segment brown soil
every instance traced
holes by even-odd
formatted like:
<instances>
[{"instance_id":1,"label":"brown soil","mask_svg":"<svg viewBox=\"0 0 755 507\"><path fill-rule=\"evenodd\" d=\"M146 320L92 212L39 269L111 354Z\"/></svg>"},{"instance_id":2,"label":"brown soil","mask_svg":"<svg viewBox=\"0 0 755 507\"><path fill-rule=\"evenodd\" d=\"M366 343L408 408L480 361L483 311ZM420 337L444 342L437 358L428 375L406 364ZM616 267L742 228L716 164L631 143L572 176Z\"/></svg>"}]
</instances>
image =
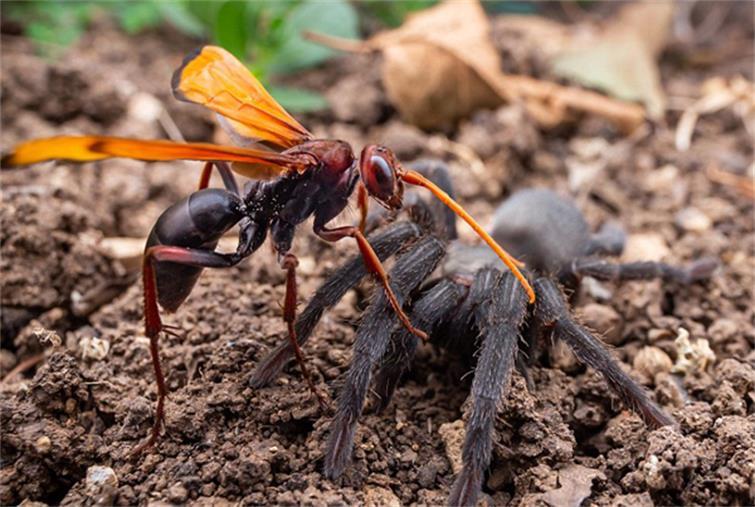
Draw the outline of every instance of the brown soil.
<instances>
[{"instance_id":1,"label":"brown soil","mask_svg":"<svg viewBox=\"0 0 755 507\"><path fill-rule=\"evenodd\" d=\"M3 199L0 214L2 257L2 347L0 362L3 372L44 350L43 362L2 383L0 504L34 500L49 503L145 504L156 501L183 503L197 500L254 504L442 504L453 480L470 367L452 354L427 346L420 349L413 369L382 416L364 411L356 437L353 464L342 479L332 482L320 475L323 447L330 418L310 396L295 364L273 386L255 391L247 384L253 366L286 336L279 309L284 277L265 247L238 268L206 272L186 304L166 320L183 328L182 337L162 339L161 352L170 390L166 432L158 448L134 460L127 455L147 434L151 425L155 391L148 348L141 321L141 286L127 267L110 259L98 241L109 236L144 237L161 210L193 189L199 172L195 164L151 164L114 160L82 167L56 163L2 175ZM679 428L649 431L637 416L625 410L600 377L557 349L551 363L532 368L533 392L517 373L504 401L484 501L501 505L585 505L750 504L755 502L755 333L753 322L753 204L734 189L711 181L704 170L712 165L743 175L753 158L752 143L740 121L727 112L702 117L691 151L678 154L672 142L677 113L669 113L668 123L627 140L603 123L589 119L548 132L539 131L516 105L479 113L450 136L471 147L486 164L486 174L471 174L457 158L431 149L430 136L396 119L385 99L371 57L346 57L300 79L328 93L334 112L302 118L317 134L343 138L357 145L381 140L405 159L440 155L448 158L462 202L484 222L501 199L516 189L540 185L574 196L593 226L612 219L630 231L630 256L685 263L699 256L716 256L723 265L710 282L685 289L656 282L585 286L576 303L577 312L613 346L617 357L679 421ZM193 43L171 34L145 34L133 40L103 25L54 63L39 59L24 39L2 39L2 148L32 136L82 132L164 138L159 122L142 114L145 94L157 97L188 139L213 139L213 119L198 108L177 103L168 96L170 74ZM335 400L369 287L361 287L323 318L306 350L319 389ZM311 294L327 274L353 252L351 244L323 245L302 228L295 248L301 259L301 295ZM657 352L678 361L677 329L689 330L691 341L707 340L715 355L706 366L671 372ZM694 73L665 68L669 90L695 90L701 79ZM649 344L657 348L652 356L639 352ZM111 467L116 479L99 470L96 466Z\"/></svg>"}]
</instances>

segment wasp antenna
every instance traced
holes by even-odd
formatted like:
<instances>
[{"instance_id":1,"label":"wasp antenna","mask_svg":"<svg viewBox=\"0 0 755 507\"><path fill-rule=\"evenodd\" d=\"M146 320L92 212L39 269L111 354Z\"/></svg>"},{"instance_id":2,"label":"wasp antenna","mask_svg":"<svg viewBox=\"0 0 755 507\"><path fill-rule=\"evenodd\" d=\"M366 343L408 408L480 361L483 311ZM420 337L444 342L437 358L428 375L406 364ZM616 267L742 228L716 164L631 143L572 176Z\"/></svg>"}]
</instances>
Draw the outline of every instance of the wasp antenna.
<instances>
[{"instance_id":1,"label":"wasp antenna","mask_svg":"<svg viewBox=\"0 0 755 507\"><path fill-rule=\"evenodd\" d=\"M432 192L436 198L437 198L470 225L470 226L488 245L498 256L514 275L527 293L529 298L529 303L534 303L536 298L535 292L528 281L521 272L519 268L525 265L513 257L504 250L474 219L465 209L454 200L444 191L431 181L415 171L409 170L404 170L399 173L401 178L407 183L425 188Z\"/></svg>"}]
</instances>

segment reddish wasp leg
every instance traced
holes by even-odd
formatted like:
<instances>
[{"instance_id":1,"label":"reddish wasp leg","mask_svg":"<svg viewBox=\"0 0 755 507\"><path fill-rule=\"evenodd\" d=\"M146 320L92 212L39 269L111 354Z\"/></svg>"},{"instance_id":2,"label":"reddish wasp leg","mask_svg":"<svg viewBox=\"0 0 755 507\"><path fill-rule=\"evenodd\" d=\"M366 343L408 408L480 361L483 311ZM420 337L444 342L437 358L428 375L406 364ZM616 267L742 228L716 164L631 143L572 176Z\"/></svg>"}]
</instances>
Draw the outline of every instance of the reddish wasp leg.
<instances>
[{"instance_id":1,"label":"reddish wasp leg","mask_svg":"<svg viewBox=\"0 0 755 507\"><path fill-rule=\"evenodd\" d=\"M209 161L205 163L202 171L198 187L198 191L204 189L208 187L213 167L213 162Z\"/></svg>"},{"instance_id":2,"label":"reddish wasp leg","mask_svg":"<svg viewBox=\"0 0 755 507\"><path fill-rule=\"evenodd\" d=\"M361 181L358 183L357 194L357 201L360 212L360 217L359 228L360 232L364 234L366 227L369 203L367 189Z\"/></svg>"},{"instance_id":3,"label":"reddish wasp leg","mask_svg":"<svg viewBox=\"0 0 755 507\"><path fill-rule=\"evenodd\" d=\"M213 167L217 168L227 190L238 195L239 195L239 188L232 171L226 162L220 161L207 161L204 166L199 180L198 190L202 190L208 187L209 185Z\"/></svg>"},{"instance_id":4,"label":"reddish wasp leg","mask_svg":"<svg viewBox=\"0 0 755 507\"><path fill-rule=\"evenodd\" d=\"M164 421L164 403L168 393L160 361L158 335L164 328L161 322L158 306L157 284L155 273L155 262L172 262L199 267L229 267L235 265L242 257L231 254L219 254L215 252L178 247L161 245L148 248L144 255L143 267L145 334L150 340L150 352L158 390L158 397L154 423L149 439L134 450L131 454L138 454L155 444Z\"/></svg>"},{"instance_id":5,"label":"reddish wasp leg","mask_svg":"<svg viewBox=\"0 0 755 507\"><path fill-rule=\"evenodd\" d=\"M525 265L521 262L509 255L468 213L445 192L431 181L414 171L402 169L399 174L402 180L408 183L426 188L432 192L437 198L468 223L473 230L484 240L503 262L514 275L527 293L529 298L529 303L534 303L536 298L534 290L519 269Z\"/></svg>"},{"instance_id":6,"label":"reddish wasp leg","mask_svg":"<svg viewBox=\"0 0 755 507\"><path fill-rule=\"evenodd\" d=\"M352 237L356 240L366 266L367 270L377 277L382 284L386 295L391 305L402 324L409 332L415 335L424 341L428 340L427 334L423 331L414 327L410 320L401 307L390 285L387 274L379 258L365 237L358 228L351 226L345 226L332 229L322 228L314 232L327 241L334 242L346 237Z\"/></svg>"},{"instance_id":7,"label":"reddish wasp leg","mask_svg":"<svg viewBox=\"0 0 755 507\"><path fill-rule=\"evenodd\" d=\"M167 394L167 389L160 362L158 336L162 329L162 325L157 304L157 294L153 252L156 248L151 248L144 254L143 263L144 305L145 327L145 334L150 340L150 351L158 392L158 397L154 423L148 440L138 446L132 451L132 455L139 454L156 443L164 418L164 401Z\"/></svg>"},{"instance_id":8,"label":"reddish wasp leg","mask_svg":"<svg viewBox=\"0 0 755 507\"><path fill-rule=\"evenodd\" d=\"M327 408L327 403L325 399L317 390L311 377L304 358L303 353L298 343L295 326L296 318L297 297L298 291L296 277L296 268L298 265L298 259L292 254L288 253L283 256L281 263L281 267L287 271L285 302L284 303L283 314L284 320L287 324L289 340L294 350L297 361L310 390L317 398L320 405L323 409Z\"/></svg>"}]
</instances>

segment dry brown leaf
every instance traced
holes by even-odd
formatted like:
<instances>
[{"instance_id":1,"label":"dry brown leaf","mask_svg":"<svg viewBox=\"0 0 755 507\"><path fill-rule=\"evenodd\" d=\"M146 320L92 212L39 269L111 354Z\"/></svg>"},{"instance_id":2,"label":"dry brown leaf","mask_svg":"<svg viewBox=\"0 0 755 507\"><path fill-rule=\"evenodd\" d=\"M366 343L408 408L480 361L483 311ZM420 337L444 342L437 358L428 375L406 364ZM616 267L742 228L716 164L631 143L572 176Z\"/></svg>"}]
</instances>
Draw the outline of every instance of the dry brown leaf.
<instances>
[{"instance_id":1,"label":"dry brown leaf","mask_svg":"<svg viewBox=\"0 0 755 507\"><path fill-rule=\"evenodd\" d=\"M468 2L447 1L434 7L410 16L399 29L381 33L367 41L370 46L382 50L384 57L382 77L388 96L405 120L422 128L447 127L476 109L497 106L502 100L480 74L480 69L499 69L500 63L499 56L491 42L489 20L478 1Z\"/></svg>"},{"instance_id":2,"label":"dry brown leaf","mask_svg":"<svg viewBox=\"0 0 755 507\"><path fill-rule=\"evenodd\" d=\"M555 126L568 118L571 111L586 112L604 116L629 132L644 121L644 110L639 106L615 100L593 92L542 81L526 76L505 75L501 70L500 57L491 40L489 20L478 1L459 2L448 0L443 3L410 16L401 28L381 33L364 42L350 41L309 33L309 38L334 48L350 51L381 51L384 56L382 78L389 98L405 120L418 126L429 129L449 126L479 108L494 107L505 101L522 101L532 116L543 126Z\"/></svg>"}]
</instances>

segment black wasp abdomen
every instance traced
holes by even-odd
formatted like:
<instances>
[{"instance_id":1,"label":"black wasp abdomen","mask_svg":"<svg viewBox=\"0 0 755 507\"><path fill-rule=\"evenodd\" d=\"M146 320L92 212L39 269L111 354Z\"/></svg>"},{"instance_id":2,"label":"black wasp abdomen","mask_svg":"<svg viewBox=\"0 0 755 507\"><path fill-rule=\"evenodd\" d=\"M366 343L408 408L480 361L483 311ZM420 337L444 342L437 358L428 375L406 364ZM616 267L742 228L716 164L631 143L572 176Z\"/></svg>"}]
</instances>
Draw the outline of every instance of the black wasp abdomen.
<instances>
[{"instance_id":1,"label":"black wasp abdomen","mask_svg":"<svg viewBox=\"0 0 755 507\"><path fill-rule=\"evenodd\" d=\"M162 245L211 250L215 248L220 238L243 217L243 202L238 196L225 190L212 188L197 191L166 209L158 219L149 235L145 248ZM166 310L175 311L188 296L195 284L203 268L168 262L157 262L155 269L159 302Z\"/></svg>"}]
</instances>

